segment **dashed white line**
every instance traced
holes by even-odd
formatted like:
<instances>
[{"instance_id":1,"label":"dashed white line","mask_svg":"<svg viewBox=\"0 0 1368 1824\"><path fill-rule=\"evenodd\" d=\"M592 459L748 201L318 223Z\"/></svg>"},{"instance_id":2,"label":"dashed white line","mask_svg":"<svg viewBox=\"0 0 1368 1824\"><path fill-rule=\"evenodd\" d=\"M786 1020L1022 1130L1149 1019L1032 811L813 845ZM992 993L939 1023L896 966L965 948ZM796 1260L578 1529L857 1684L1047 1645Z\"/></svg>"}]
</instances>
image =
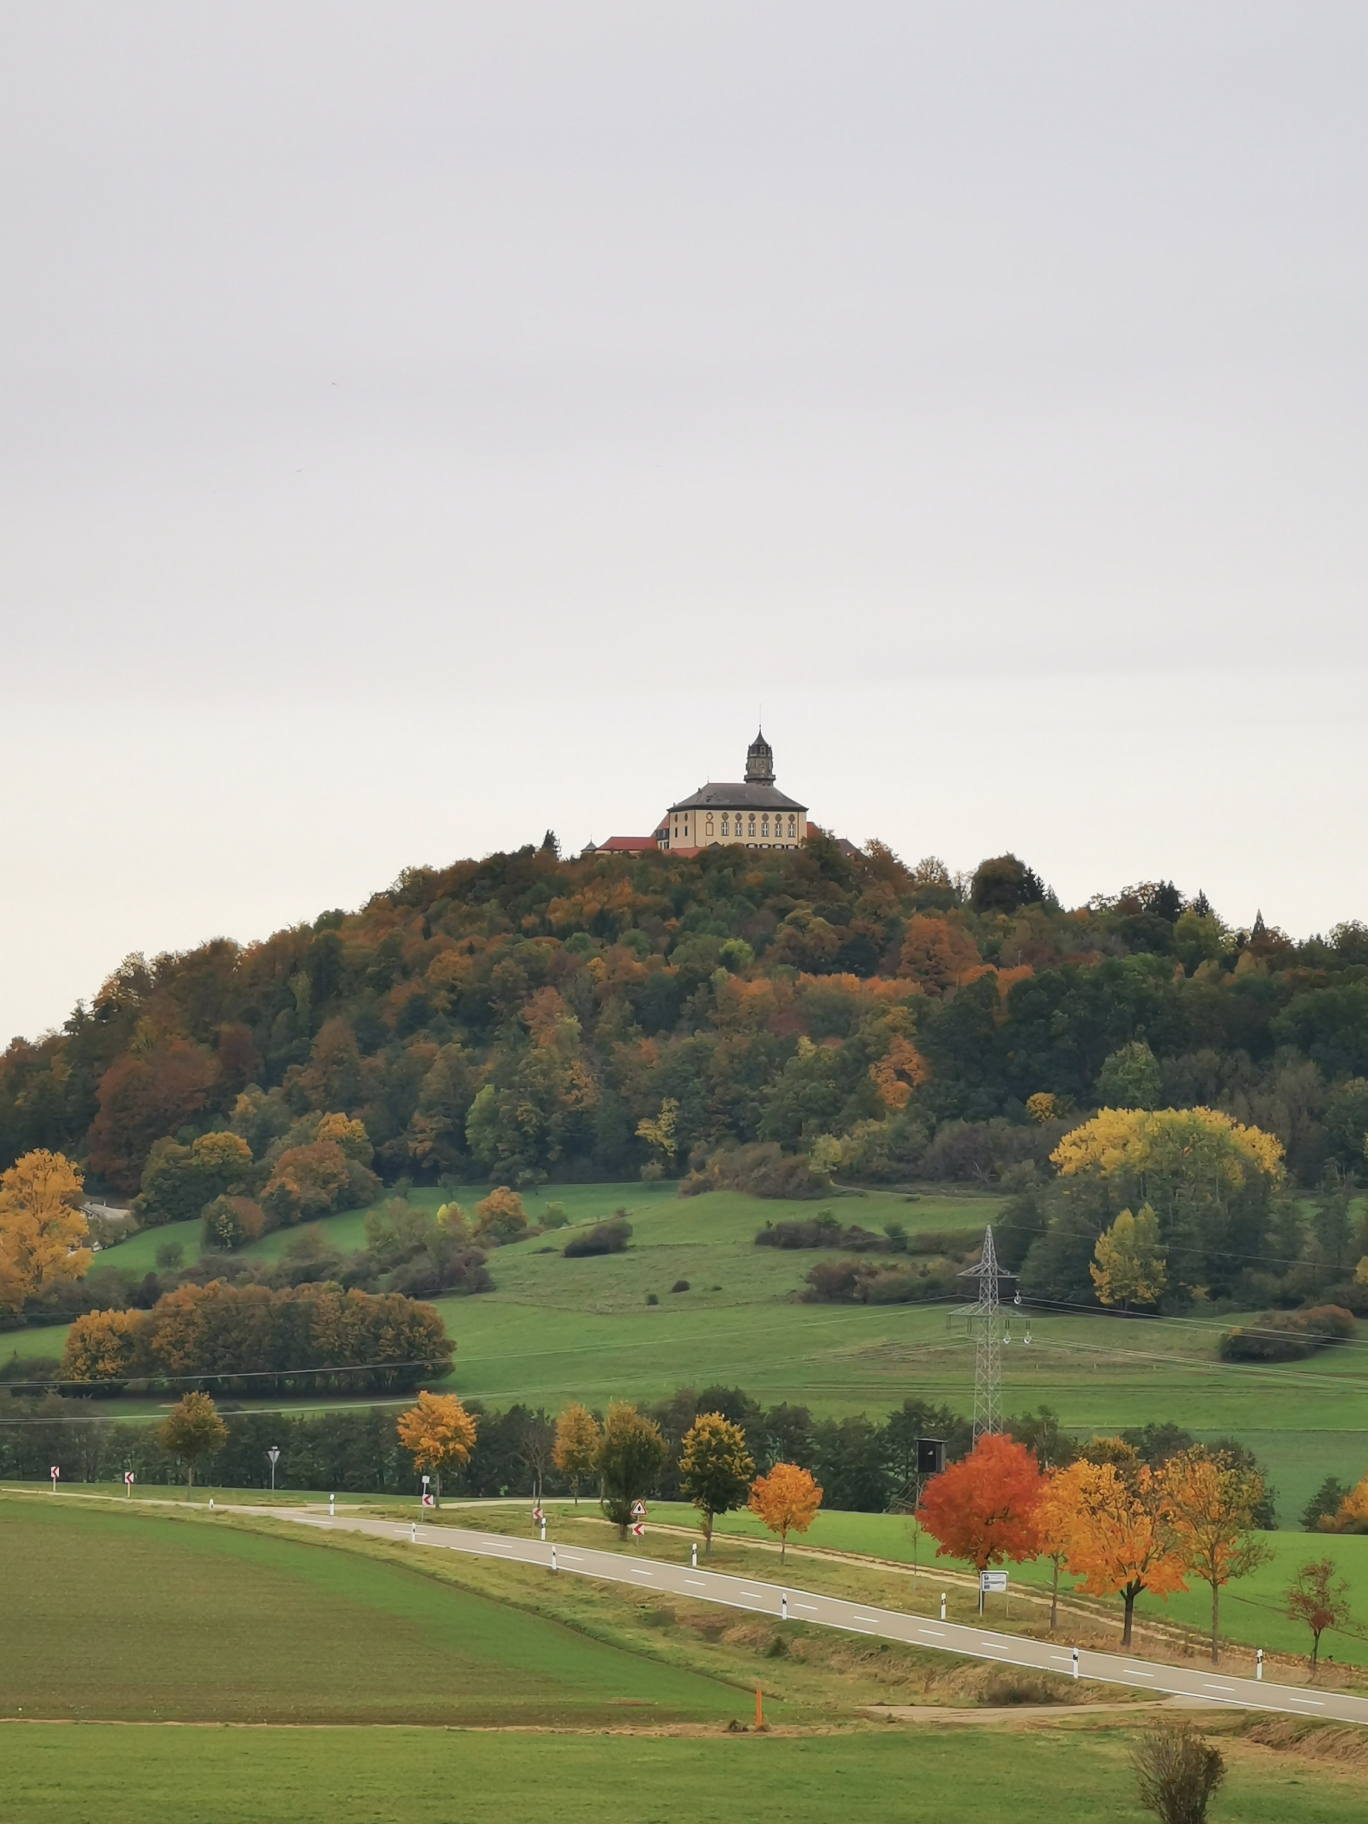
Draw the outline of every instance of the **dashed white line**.
<instances>
[{"instance_id":1,"label":"dashed white line","mask_svg":"<svg viewBox=\"0 0 1368 1824\"><path fill-rule=\"evenodd\" d=\"M880 1625L876 1617L864 1615L855 1615L852 1619L859 1623L864 1623L876 1628Z\"/></svg>"},{"instance_id":2,"label":"dashed white line","mask_svg":"<svg viewBox=\"0 0 1368 1824\"><path fill-rule=\"evenodd\" d=\"M691 1578L684 1578L683 1581L692 1586L702 1588L707 1586L703 1579Z\"/></svg>"},{"instance_id":3,"label":"dashed white line","mask_svg":"<svg viewBox=\"0 0 1368 1824\"><path fill-rule=\"evenodd\" d=\"M816 1605L796 1603L792 1605L795 1610L800 1610L810 1613L816 1613Z\"/></svg>"}]
</instances>

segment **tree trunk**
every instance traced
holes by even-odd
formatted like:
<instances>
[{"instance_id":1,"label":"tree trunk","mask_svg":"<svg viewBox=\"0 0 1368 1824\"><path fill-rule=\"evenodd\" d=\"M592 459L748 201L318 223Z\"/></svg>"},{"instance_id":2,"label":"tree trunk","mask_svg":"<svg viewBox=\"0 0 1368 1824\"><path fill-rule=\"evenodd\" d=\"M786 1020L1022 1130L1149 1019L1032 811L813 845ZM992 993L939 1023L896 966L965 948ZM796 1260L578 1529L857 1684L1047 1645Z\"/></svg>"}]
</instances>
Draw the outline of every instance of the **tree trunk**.
<instances>
[{"instance_id":1,"label":"tree trunk","mask_svg":"<svg viewBox=\"0 0 1368 1824\"><path fill-rule=\"evenodd\" d=\"M1310 1670L1313 1676L1317 1667L1320 1631L1313 1631L1313 1649L1310 1658Z\"/></svg>"},{"instance_id":2,"label":"tree trunk","mask_svg":"<svg viewBox=\"0 0 1368 1824\"><path fill-rule=\"evenodd\" d=\"M1122 1591L1124 1604L1124 1618L1121 1645L1127 1647L1131 1645L1134 1604L1138 1591L1128 1587Z\"/></svg>"},{"instance_id":3,"label":"tree trunk","mask_svg":"<svg viewBox=\"0 0 1368 1824\"><path fill-rule=\"evenodd\" d=\"M705 1554L710 1556L714 1517L711 1512L705 1510L704 1517L705 1549Z\"/></svg>"},{"instance_id":4,"label":"tree trunk","mask_svg":"<svg viewBox=\"0 0 1368 1824\"><path fill-rule=\"evenodd\" d=\"M1057 1600L1059 1573L1060 1569L1059 1561L1056 1557L1054 1561L1051 1601L1051 1606L1049 1627L1051 1634L1055 1633L1057 1621Z\"/></svg>"},{"instance_id":5,"label":"tree trunk","mask_svg":"<svg viewBox=\"0 0 1368 1824\"><path fill-rule=\"evenodd\" d=\"M1213 1583L1212 1588L1211 1662L1215 1667L1219 1662L1219 1636L1218 1631L1219 1609L1219 1584Z\"/></svg>"},{"instance_id":6,"label":"tree trunk","mask_svg":"<svg viewBox=\"0 0 1368 1824\"><path fill-rule=\"evenodd\" d=\"M193 1483L193 1462L187 1466L187 1493L191 1490Z\"/></svg>"},{"instance_id":7,"label":"tree trunk","mask_svg":"<svg viewBox=\"0 0 1368 1824\"><path fill-rule=\"evenodd\" d=\"M434 1472L433 1486L434 1488L434 1508L440 1511L441 1493L441 1481L440 1472Z\"/></svg>"}]
</instances>

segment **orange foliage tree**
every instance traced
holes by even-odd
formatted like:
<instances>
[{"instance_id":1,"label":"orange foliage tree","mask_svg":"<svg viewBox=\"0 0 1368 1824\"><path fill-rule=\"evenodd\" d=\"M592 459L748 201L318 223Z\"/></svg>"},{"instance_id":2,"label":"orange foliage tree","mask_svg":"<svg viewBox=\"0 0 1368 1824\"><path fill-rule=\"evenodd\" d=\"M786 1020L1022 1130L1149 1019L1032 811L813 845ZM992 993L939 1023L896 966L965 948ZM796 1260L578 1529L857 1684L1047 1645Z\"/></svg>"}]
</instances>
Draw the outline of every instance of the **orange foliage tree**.
<instances>
[{"instance_id":1,"label":"orange foliage tree","mask_svg":"<svg viewBox=\"0 0 1368 1824\"><path fill-rule=\"evenodd\" d=\"M770 1531L781 1538L781 1564L784 1560L788 1533L804 1534L820 1508L823 1491L808 1471L793 1464L778 1463L766 1474L756 1478L751 1487L748 1507Z\"/></svg>"},{"instance_id":2,"label":"orange foliage tree","mask_svg":"<svg viewBox=\"0 0 1368 1824\"><path fill-rule=\"evenodd\" d=\"M92 1258L91 1250L81 1245L88 1236L88 1223L80 1208L83 1177L62 1154L41 1149L26 1154L0 1175L0 1308L19 1309L26 1298L55 1283L82 1277Z\"/></svg>"},{"instance_id":3,"label":"orange foliage tree","mask_svg":"<svg viewBox=\"0 0 1368 1824\"><path fill-rule=\"evenodd\" d=\"M937 1554L967 1559L980 1571L1007 1558L1017 1563L1037 1556L1039 1549L1037 1515L1044 1484L1034 1456L1023 1446L1006 1437L985 1433L978 1438L971 1455L948 1467L927 1484L915 1517L938 1544Z\"/></svg>"},{"instance_id":4,"label":"orange foliage tree","mask_svg":"<svg viewBox=\"0 0 1368 1824\"><path fill-rule=\"evenodd\" d=\"M1162 1596L1186 1589L1183 1558L1167 1518L1162 1480L1146 1466L1118 1467L1117 1463L1080 1461L1055 1476L1051 1495L1067 1544L1067 1564L1083 1593L1095 1596L1121 1595L1124 1607L1122 1646L1131 1643L1134 1602L1146 1590Z\"/></svg>"},{"instance_id":5,"label":"orange foliage tree","mask_svg":"<svg viewBox=\"0 0 1368 1824\"><path fill-rule=\"evenodd\" d=\"M442 1471L460 1469L468 1461L475 1442L476 1422L454 1395L436 1395L424 1390L418 1394L417 1404L400 1415L397 1425L399 1441L412 1457L417 1470L431 1473L434 1479L435 1504L440 1506Z\"/></svg>"}]
</instances>

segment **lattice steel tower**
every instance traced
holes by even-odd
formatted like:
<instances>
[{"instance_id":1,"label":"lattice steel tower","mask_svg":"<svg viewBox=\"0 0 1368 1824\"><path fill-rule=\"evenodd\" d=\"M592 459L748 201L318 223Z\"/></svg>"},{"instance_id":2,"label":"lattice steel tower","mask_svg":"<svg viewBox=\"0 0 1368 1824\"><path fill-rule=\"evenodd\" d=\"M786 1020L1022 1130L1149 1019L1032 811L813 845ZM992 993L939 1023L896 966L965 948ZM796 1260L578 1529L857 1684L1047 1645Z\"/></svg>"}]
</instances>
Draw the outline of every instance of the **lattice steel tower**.
<instances>
[{"instance_id":1,"label":"lattice steel tower","mask_svg":"<svg viewBox=\"0 0 1368 1824\"><path fill-rule=\"evenodd\" d=\"M986 1433L1000 1433L1002 1426L1001 1401L1000 1281L1017 1277L1002 1271L997 1263L991 1227L987 1227L980 1263L961 1272L960 1277L975 1277L979 1283L978 1302L967 1312L976 1343L975 1386L973 1428L974 1441Z\"/></svg>"}]
</instances>

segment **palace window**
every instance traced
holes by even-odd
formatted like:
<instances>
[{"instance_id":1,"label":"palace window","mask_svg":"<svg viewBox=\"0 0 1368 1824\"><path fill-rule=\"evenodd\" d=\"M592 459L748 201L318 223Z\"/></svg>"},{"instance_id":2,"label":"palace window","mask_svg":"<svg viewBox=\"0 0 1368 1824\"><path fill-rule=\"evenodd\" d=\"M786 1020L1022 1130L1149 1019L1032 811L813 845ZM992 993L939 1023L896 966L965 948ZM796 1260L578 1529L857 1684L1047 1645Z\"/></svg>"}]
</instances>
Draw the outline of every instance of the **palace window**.
<instances>
[{"instance_id":1,"label":"palace window","mask_svg":"<svg viewBox=\"0 0 1368 1824\"><path fill-rule=\"evenodd\" d=\"M755 817L753 813L749 815L749 835L754 836L756 832L755 823Z\"/></svg>"},{"instance_id":2,"label":"palace window","mask_svg":"<svg viewBox=\"0 0 1368 1824\"><path fill-rule=\"evenodd\" d=\"M762 818L762 828L761 835L768 838L769 832L769 820L767 815Z\"/></svg>"},{"instance_id":3,"label":"palace window","mask_svg":"<svg viewBox=\"0 0 1368 1824\"><path fill-rule=\"evenodd\" d=\"M723 813L721 821L721 835L724 837L729 834L729 820L727 814Z\"/></svg>"}]
</instances>

